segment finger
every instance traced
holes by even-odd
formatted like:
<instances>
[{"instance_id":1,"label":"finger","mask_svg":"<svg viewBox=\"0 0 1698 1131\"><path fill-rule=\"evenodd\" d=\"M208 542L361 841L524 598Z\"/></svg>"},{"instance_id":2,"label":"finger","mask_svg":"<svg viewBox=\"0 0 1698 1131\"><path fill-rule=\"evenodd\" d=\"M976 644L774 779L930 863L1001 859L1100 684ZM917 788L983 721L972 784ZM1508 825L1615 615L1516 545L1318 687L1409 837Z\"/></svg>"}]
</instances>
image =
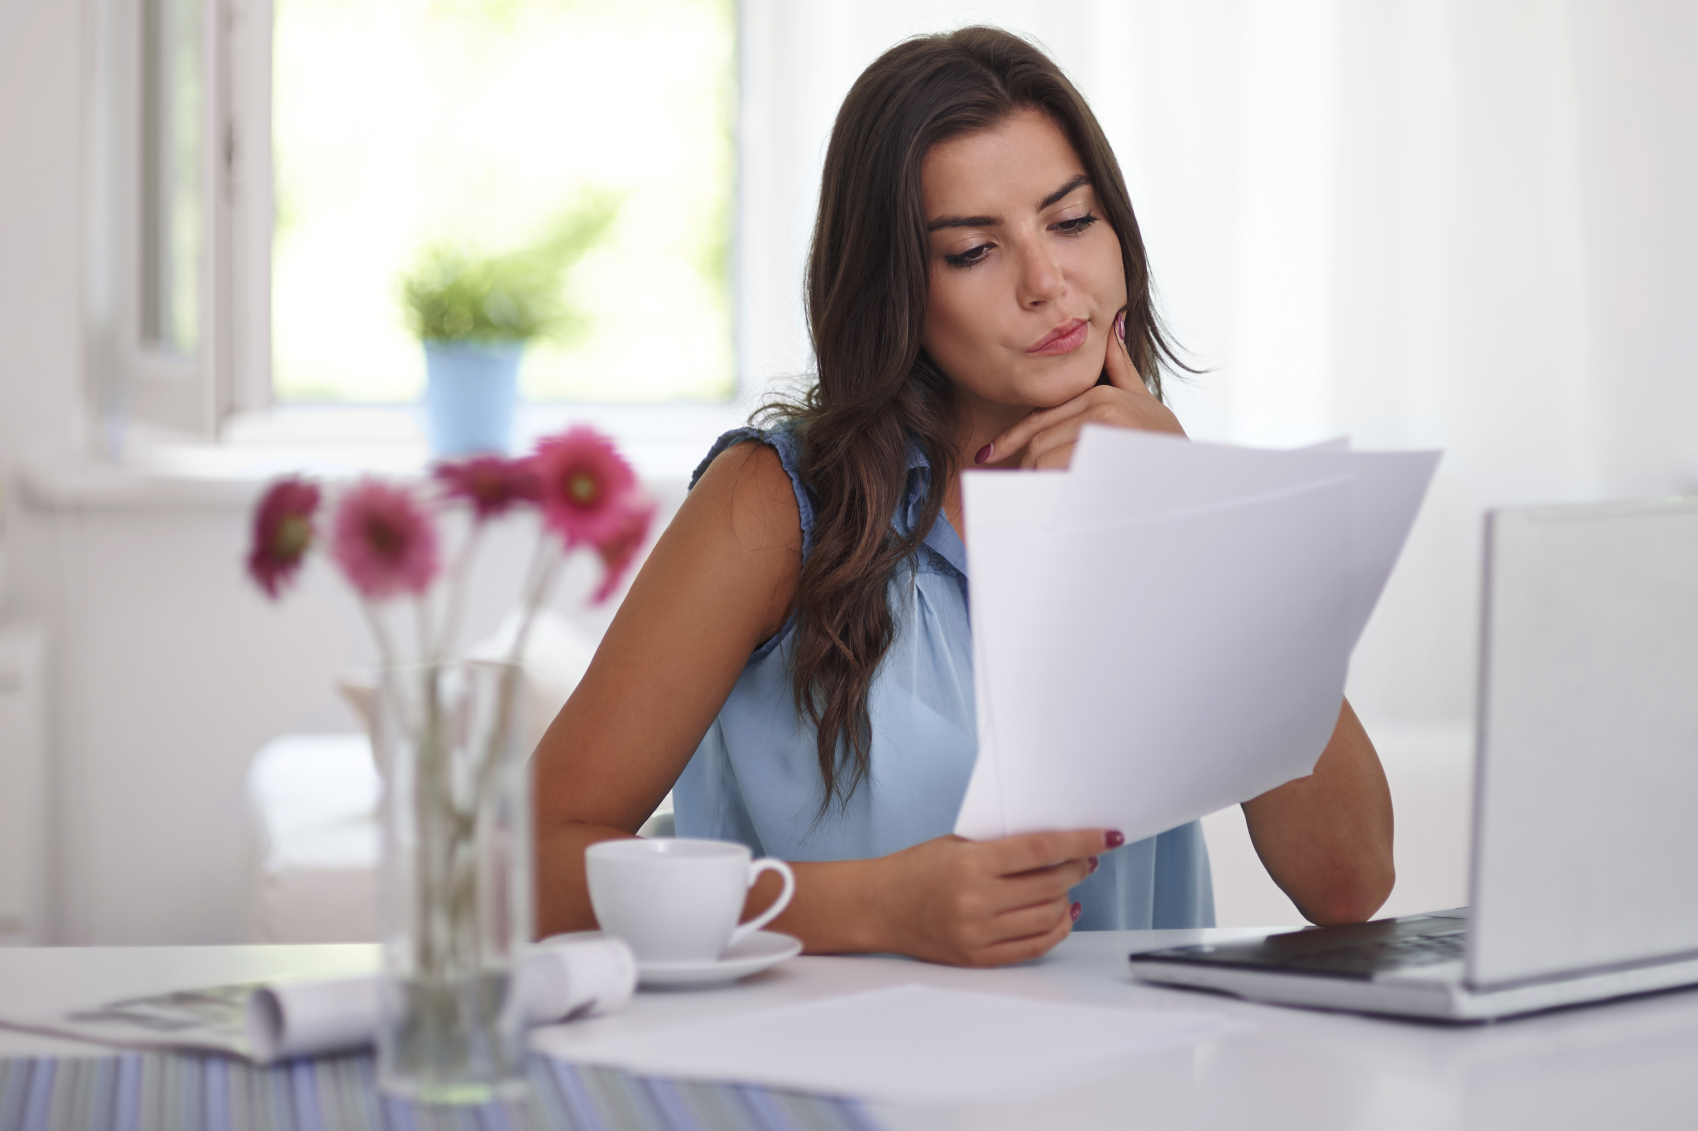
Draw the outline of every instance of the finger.
<instances>
[{"instance_id":1,"label":"finger","mask_svg":"<svg viewBox=\"0 0 1698 1131\"><path fill-rule=\"evenodd\" d=\"M1070 443L1061 447L1051 450L1035 460L1029 465L1031 469L1048 470L1066 470L1070 468L1074 445Z\"/></svg>"},{"instance_id":2,"label":"finger","mask_svg":"<svg viewBox=\"0 0 1698 1131\"><path fill-rule=\"evenodd\" d=\"M1116 427L1161 431L1169 430L1170 413L1146 391L1140 399L1135 395L1130 400L1124 391L1095 386L1085 397L1090 401L1080 412L1036 433L1026 444L1020 463L1021 468L1066 468L1070 466L1072 451L1085 424L1095 423Z\"/></svg>"},{"instance_id":3,"label":"finger","mask_svg":"<svg viewBox=\"0 0 1698 1131\"><path fill-rule=\"evenodd\" d=\"M1002 966L1031 960L1047 953L1069 935L1074 921L1071 914L1064 914L1047 932L1027 938L1009 940L990 945L974 956L974 964L984 966Z\"/></svg>"},{"instance_id":4,"label":"finger","mask_svg":"<svg viewBox=\"0 0 1698 1131\"><path fill-rule=\"evenodd\" d=\"M1001 875L1012 875L1076 860L1083 860L1108 848L1117 847L1125 841L1119 831L1092 829L1021 834L986 842L993 871Z\"/></svg>"},{"instance_id":5,"label":"finger","mask_svg":"<svg viewBox=\"0 0 1698 1131\"><path fill-rule=\"evenodd\" d=\"M1024 450L1021 466L1066 466L1065 462L1039 465L1031 455L1073 442L1081 425L1124 399L1119 392L1099 386L1093 386L1078 396L1059 406L1030 414L992 443L993 451L1008 454ZM1040 439L1047 433L1055 433L1046 446ZM1055 429L1070 429L1062 433Z\"/></svg>"},{"instance_id":6,"label":"finger","mask_svg":"<svg viewBox=\"0 0 1698 1131\"><path fill-rule=\"evenodd\" d=\"M985 945L992 946L1002 942L1022 940L1045 934L1063 921L1071 922L1073 901L1065 894L1039 905L1012 910L994 917L986 923Z\"/></svg>"},{"instance_id":7,"label":"finger","mask_svg":"<svg viewBox=\"0 0 1698 1131\"><path fill-rule=\"evenodd\" d=\"M978 463L988 463L1018 451L1025 447L1032 436L1058 422L1083 412L1090 406L1088 391L1060 405L1047 409L1033 411L1003 433L994 438L975 458Z\"/></svg>"},{"instance_id":8,"label":"finger","mask_svg":"<svg viewBox=\"0 0 1698 1131\"><path fill-rule=\"evenodd\" d=\"M1087 410L1062 421L1033 435L1026 445L1020 464L1021 468L1067 467L1070 463L1070 450L1077 440L1084 424L1090 422L1091 413Z\"/></svg>"},{"instance_id":9,"label":"finger","mask_svg":"<svg viewBox=\"0 0 1698 1131\"><path fill-rule=\"evenodd\" d=\"M992 888L986 902L995 914L1002 914L1028 907L1044 904L1060 898L1087 878L1091 870L1087 861L1079 860L1003 879Z\"/></svg>"},{"instance_id":10,"label":"finger","mask_svg":"<svg viewBox=\"0 0 1698 1131\"><path fill-rule=\"evenodd\" d=\"M1148 395L1148 390L1132 362L1124 338L1126 312L1124 308L1117 317L1105 350L1105 369L1112 385L1117 388L1129 391L1141 391Z\"/></svg>"}]
</instances>

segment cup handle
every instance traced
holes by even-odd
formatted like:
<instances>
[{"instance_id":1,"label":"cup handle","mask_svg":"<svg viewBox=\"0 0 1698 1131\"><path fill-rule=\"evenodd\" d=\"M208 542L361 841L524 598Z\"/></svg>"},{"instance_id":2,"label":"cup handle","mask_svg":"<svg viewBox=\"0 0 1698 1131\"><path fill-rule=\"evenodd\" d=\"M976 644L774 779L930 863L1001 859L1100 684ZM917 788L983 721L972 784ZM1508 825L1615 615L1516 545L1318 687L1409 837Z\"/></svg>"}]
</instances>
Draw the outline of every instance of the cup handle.
<instances>
[{"instance_id":1,"label":"cup handle","mask_svg":"<svg viewBox=\"0 0 1698 1131\"><path fill-rule=\"evenodd\" d=\"M748 878L748 885L751 889L759 875L765 871L775 871L782 876L784 886L779 898L764 912L748 922L740 925L733 931L726 945L733 946L762 928L785 910L794 895L795 882L792 870L784 861L772 858L762 858L751 863Z\"/></svg>"}]
</instances>

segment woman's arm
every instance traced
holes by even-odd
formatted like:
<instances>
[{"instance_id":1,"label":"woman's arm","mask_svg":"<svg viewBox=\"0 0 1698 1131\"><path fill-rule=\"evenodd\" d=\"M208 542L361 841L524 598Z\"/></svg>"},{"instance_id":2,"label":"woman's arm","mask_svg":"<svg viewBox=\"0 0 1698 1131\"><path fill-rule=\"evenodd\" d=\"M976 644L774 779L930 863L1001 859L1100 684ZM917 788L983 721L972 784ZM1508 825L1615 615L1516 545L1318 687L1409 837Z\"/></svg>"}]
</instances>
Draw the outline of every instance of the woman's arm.
<instances>
[{"instance_id":1,"label":"woman's arm","mask_svg":"<svg viewBox=\"0 0 1698 1131\"><path fill-rule=\"evenodd\" d=\"M533 761L537 872L537 928L542 935L594 926L583 866L583 849L595 841L634 835L676 780L724 702L754 647L782 627L796 588L802 546L797 505L775 452L761 444L733 446L714 461L661 536L630 589L581 681L538 745Z\"/></svg>"},{"instance_id":2,"label":"woman's arm","mask_svg":"<svg viewBox=\"0 0 1698 1131\"><path fill-rule=\"evenodd\" d=\"M659 541L639 574L578 687L540 743L534 761L538 931L544 935L596 926L585 879L582 850L595 841L631 836L676 780L721 708L753 649L783 626L795 596L801 561L800 519L789 479L771 448L750 443L734 447L715 460ZM1066 893L1095 867L1090 858L1119 840L1095 830L1025 836L978 843L945 836L875 860L795 864L797 895L772 927L799 937L810 952L892 952L957 964L997 965L1036 957L1066 936L1077 913ZM744 917L768 906L778 893L777 879L769 874L750 895Z\"/></svg>"},{"instance_id":3,"label":"woman's arm","mask_svg":"<svg viewBox=\"0 0 1698 1131\"><path fill-rule=\"evenodd\" d=\"M1291 781L1243 804L1251 840L1270 875L1308 920L1325 925L1366 921L1385 901L1394 885L1393 844L1393 810L1386 779L1371 741L1346 700L1331 738L1310 776Z\"/></svg>"}]
</instances>

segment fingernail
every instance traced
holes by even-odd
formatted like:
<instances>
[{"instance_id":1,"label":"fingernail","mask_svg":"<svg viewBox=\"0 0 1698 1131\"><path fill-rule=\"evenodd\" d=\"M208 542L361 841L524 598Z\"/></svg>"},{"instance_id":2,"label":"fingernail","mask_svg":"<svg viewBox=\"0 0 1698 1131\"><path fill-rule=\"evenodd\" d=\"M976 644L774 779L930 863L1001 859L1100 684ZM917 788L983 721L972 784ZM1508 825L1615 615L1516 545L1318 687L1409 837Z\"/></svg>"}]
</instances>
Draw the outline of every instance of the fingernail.
<instances>
[{"instance_id":1,"label":"fingernail","mask_svg":"<svg viewBox=\"0 0 1698 1131\"><path fill-rule=\"evenodd\" d=\"M1117 314L1115 322L1115 331L1118 338L1123 344L1125 340L1125 312L1122 311Z\"/></svg>"},{"instance_id":2,"label":"fingernail","mask_svg":"<svg viewBox=\"0 0 1698 1131\"><path fill-rule=\"evenodd\" d=\"M993 443L988 443L976 452L974 459L976 464L983 464L989 459L993 451Z\"/></svg>"},{"instance_id":3,"label":"fingernail","mask_svg":"<svg viewBox=\"0 0 1698 1131\"><path fill-rule=\"evenodd\" d=\"M1116 830L1110 830L1104 833L1105 846L1111 849L1119 847L1125 843L1125 838L1123 834Z\"/></svg>"},{"instance_id":4,"label":"fingernail","mask_svg":"<svg viewBox=\"0 0 1698 1131\"><path fill-rule=\"evenodd\" d=\"M1098 857L1092 856L1088 858L1088 875L1094 873L1098 868L1100 863Z\"/></svg>"},{"instance_id":5,"label":"fingernail","mask_svg":"<svg viewBox=\"0 0 1698 1131\"><path fill-rule=\"evenodd\" d=\"M1070 906L1070 916L1071 920L1076 922L1082 912L1082 904L1076 901Z\"/></svg>"}]
</instances>

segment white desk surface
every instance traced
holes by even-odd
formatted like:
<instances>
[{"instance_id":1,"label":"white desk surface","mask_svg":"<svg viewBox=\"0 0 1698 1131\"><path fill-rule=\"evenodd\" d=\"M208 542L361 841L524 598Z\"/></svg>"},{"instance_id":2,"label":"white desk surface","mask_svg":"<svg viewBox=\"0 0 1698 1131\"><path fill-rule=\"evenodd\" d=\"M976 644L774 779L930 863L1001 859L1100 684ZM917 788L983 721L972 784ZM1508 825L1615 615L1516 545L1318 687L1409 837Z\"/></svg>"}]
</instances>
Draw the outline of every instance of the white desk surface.
<instances>
[{"instance_id":1,"label":"white desk surface","mask_svg":"<svg viewBox=\"0 0 1698 1131\"><path fill-rule=\"evenodd\" d=\"M1035 1102L938 1108L874 1106L871 1113L890 1131L930 1128L1167 1127L1242 1130L1384 1128L1431 1130L1536 1127L1541 1131L1622 1126L1644 1129L1698 1127L1698 989L1480 1026L1455 1027L1289 1009L1137 983L1127 973L1126 956L1131 950L1263 933L1224 929L1199 932L1081 932L1040 962L1003 970L971 971L885 958L802 958L728 988L642 993L623 1013L556 1029L567 1042L602 1032L634 1032L700 1016L908 983L1131 1008L1217 1011L1251 1027L1198 1045L1136 1059L1114 1073ZM283 973L347 974L376 968L378 948L367 945L0 949L0 1001L8 1011L35 1011L173 988L251 980ZM0 1056L92 1053L93 1047L0 1029Z\"/></svg>"}]
</instances>

